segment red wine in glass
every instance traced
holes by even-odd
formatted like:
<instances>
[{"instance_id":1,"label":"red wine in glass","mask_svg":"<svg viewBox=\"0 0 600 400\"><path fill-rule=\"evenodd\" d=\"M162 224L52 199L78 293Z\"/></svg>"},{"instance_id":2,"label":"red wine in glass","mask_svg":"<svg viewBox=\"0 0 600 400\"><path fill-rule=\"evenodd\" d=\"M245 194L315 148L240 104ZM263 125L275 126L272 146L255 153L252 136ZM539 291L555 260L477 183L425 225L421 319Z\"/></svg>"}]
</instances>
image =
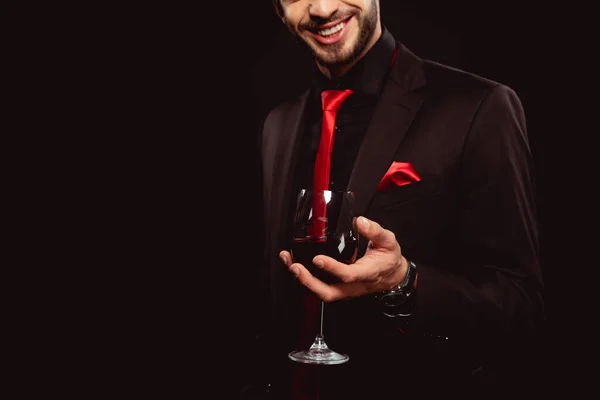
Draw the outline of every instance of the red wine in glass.
<instances>
[{"instance_id":1,"label":"red wine in glass","mask_svg":"<svg viewBox=\"0 0 600 400\"><path fill-rule=\"evenodd\" d=\"M355 262L358 248L358 234L354 209L354 194L349 191L314 190L302 189L298 194L293 224L293 233L291 253L294 261L302 264L317 278L328 284L335 283L337 279L323 270L314 266L312 259L318 255L326 255L348 265ZM349 360L349 356L331 350L325 342L323 332L323 322L324 302L321 302L319 328L312 345L308 349L292 351L289 355L290 359L302 363L328 365L342 364Z\"/></svg>"},{"instance_id":2,"label":"red wine in glass","mask_svg":"<svg viewBox=\"0 0 600 400\"><path fill-rule=\"evenodd\" d=\"M325 240L318 240L312 238L294 239L291 251L294 261L302 264L308 269L311 274L324 282L329 284L339 282L336 277L317 267L315 267L312 261L315 256L320 255L324 255L346 264L351 264L355 261L358 248L358 237L343 236L340 238L328 238Z\"/></svg>"}]
</instances>

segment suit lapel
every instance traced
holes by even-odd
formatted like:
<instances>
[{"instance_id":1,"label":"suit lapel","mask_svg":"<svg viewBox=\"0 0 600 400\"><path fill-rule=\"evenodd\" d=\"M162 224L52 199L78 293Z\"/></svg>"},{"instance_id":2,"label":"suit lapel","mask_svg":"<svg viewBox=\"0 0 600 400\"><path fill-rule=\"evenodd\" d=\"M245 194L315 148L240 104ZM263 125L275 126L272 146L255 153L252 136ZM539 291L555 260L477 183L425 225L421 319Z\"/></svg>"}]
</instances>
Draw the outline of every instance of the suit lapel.
<instances>
[{"instance_id":1,"label":"suit lapel","mask_svg":"<svg viewBox=\"0 0 600 400\"><path fill-rule=\"evenodd\" d=\"M279 218L286 218L287 206L290 201L291 192L293 180L293 175L300 146L299 141L303 134L308 95L311 90L307 90L284 116L287 122L284 126L284 131L282 135L277 135L279 141L277 144L279 151L275 152L281 156L273 165L273 173L275 177L273 181L275 185L281 185L285 190L276 190L273 192L279 194L280 198L275 200L274 204L279 205Z\"/></svg>"},{"instance_id":2,"label":"suit lapel","mask_svg":"<svg viewBox=\"0 0 600 400\"><path fill-rule=\"evenodd\" d=\"M423 95L414 91L425 84L421 60L401 44L397 42L397 57L383 90L380 100L377 105L356 160L349 182L348 189L355 192L356 200L355 204L357 215L364 215L372 199L376 192L377 186L392 162L397 151L415 115L418 111L423 101Z\"/></svg>"}]
</instances>

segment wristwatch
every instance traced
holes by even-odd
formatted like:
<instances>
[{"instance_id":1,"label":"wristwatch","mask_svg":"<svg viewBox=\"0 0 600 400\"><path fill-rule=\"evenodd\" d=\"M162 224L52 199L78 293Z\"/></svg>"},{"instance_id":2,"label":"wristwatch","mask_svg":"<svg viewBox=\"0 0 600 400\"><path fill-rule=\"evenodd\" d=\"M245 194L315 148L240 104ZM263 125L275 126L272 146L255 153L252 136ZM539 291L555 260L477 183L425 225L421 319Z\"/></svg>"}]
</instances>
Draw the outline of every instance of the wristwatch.
<instances>
[{"instance_id":1,"label":"wristwatch","mask_svg":"<svg viewBox=\"0 0 600 400\"><path fill-rule=\"evenodd\" d=\"M408 265L407 272L402 282L394 288L377 294L376 297L379 301L384 315L388 317L409 317L412 313L415 304L414 300L416 295L416 291L414 286L417 275L417 267L415 263L407 259Z\"/></svg>"}]
</instances>

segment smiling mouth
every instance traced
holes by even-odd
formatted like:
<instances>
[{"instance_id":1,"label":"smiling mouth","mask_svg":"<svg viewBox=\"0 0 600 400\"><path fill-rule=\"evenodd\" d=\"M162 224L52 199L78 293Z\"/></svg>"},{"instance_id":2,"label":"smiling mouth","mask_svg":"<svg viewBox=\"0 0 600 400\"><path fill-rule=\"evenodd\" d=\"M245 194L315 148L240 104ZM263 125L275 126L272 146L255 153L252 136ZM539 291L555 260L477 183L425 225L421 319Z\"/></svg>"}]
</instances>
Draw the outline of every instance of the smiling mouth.
<instances>
[{"instance_id":1,"label":"smiling mouth","mask_svg":"<svg viewBox=\"0 0 600 400\"><path fill-rule=\"evenodd\" d=\"M342 30L346 24L349 19L349 18L346 20L342 21L334 26L330 28L319 30L316 31L317 34L324 37L328 37Z\"/></svg>"},{"instance_id":2,"label":"smiling mouth","mask_svg":"<svg viewBox=\"0 0 600 400\"><path fill-rule=\"evenodd\" d=\"M342 40L345 35L349 21L351 20L352 16L351 16L343 20L323 25L315 29L311 29L310 32L316 41L323 45L331 45L338 42Z\"/></svg>"}]
</instances>

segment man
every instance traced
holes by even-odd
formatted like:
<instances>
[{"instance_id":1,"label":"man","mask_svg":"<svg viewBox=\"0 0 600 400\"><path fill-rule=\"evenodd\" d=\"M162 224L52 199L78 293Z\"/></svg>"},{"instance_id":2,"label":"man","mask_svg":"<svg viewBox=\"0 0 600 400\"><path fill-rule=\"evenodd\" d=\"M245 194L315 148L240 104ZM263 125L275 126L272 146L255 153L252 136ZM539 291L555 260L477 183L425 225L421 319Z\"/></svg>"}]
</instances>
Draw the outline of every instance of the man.
<instances>
[{"instance_id":1,"label":"man","mask_svg":"<svg viewBox=\"0 0 600 400\"><path fill-rule=\"evenodd\" d=\"M298 97L273 109L264 121L261 138L264 194L266 267L264 281L267 288L268 318L259 324L264 331L254 360L255 380L265 383L272 398L388 399L435 389L454 396L454 389L471 389L494 383L504 385L529 381L528 345L535 343L543 319L542 280L540 272L532 164L523 109L515 92L505 85L415 56L381 24L379 0L273 0L279 16L293 34L310 49L316 62L315 83ZM289 232L295 191L312 187L323 126L323 91L346 91L350 93L337 110L329 170L328 189L355 191L360 237L358 259L350 266L321 255L314 258L315 265L338 278L338 283L324 284L291 257ZM302 286L324 301L333 322L324 330L329 346L350 356L350 362L333 366L302 365L288 360L287 353L307 344L298 342L298 331L303 317Z\"/></svg>"}]
</instances>

